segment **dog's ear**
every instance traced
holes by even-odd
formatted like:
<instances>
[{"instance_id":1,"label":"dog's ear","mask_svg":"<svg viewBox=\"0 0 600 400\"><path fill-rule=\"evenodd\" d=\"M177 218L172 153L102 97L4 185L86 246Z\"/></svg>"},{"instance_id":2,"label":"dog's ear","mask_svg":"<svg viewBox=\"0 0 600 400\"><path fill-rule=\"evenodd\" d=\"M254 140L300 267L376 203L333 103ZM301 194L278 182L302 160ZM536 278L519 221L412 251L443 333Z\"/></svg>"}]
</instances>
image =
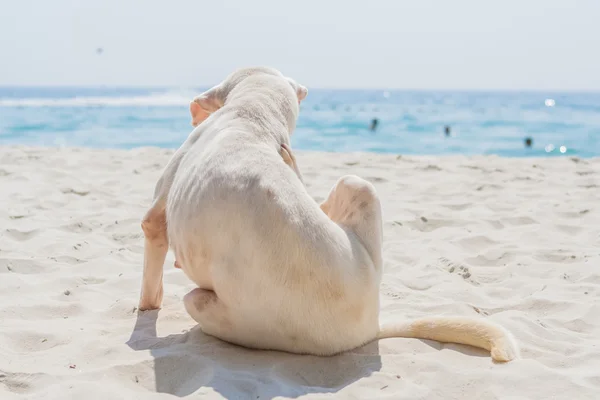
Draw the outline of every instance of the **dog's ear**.
<instances>
[{"instance_id":1,"label":"dog's ear","mask_svg":"<svg viewBox=\"0 0 600 400\"><path fill-rule=\"evenodd\" d=\"M298 98L298 103L299 103L307 97L308 92L307 88L297 82L291 78L288 77L287 79L290 83L291 85L294 89Z\"/></svg>"},{"instance_id":2,"label":"dog's ear","mask_svg":"<svg viewBox=\"0 0 600 400\"><path fill-rule=\"evenodd\" d=\"M223 101L221 93L222 91L220 85L208 90L196 97L194 99L190 104L190 112L192 119L192 126L196 127L210 116L210 114L216 111L223 106Z\"/></svg>"}]
</instances>

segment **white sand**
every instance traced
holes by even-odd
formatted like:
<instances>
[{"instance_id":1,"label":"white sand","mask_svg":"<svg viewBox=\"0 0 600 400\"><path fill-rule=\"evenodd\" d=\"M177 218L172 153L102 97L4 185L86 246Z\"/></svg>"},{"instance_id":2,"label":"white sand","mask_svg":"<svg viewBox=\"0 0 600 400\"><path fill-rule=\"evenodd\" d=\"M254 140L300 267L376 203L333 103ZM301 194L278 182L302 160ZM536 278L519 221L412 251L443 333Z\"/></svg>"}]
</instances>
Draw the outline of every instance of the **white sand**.
<instances>
[{"instance_id":1,"label":"white sand","mask_svg":"<svg viewBox=\"0 0 600 400\"><path fill-rule=\"evenodd\" d=\"M392 155L298 153L298 160L310 192L320 201L339 176L353 172L373 182L383 200L385 273L381 289L383 320L436 314L486 316L511 329L522 347L522 359L506 364L493 364L487 352L462 346L410 339L387 339L337 357L325 358L246 350L203 335L185 312L180 298L193 287L181 271L174 268L172 253L166 261L164 308L140 317L135 332L143 249L140 220L150 201L156 179L172 152L165 150L108 151L76 149L0 148L0 399L40 398L67 399L148 399L192 396L208 398L253 399L291 398L416 399L600 399L600 159L506 159L495 157L397 157Z\"/></svg>"}]
</instances>

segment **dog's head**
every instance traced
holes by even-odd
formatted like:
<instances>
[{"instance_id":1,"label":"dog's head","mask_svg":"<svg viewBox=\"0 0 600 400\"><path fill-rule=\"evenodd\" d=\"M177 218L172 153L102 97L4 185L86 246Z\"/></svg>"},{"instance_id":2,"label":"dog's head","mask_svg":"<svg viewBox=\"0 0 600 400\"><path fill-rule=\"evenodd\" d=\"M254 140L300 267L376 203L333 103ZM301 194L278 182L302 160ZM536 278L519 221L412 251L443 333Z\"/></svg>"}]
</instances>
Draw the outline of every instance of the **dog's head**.
<instances>
[{"instance_id":1,"label":"dog's head","mask_svg":"<svg viewBox=\"0 0 600 400\"><path fill-rule=\"evenodd\" d=\"M194 98L190 105L190 111L192 119L192 126L196 127L212 114L223 106L227 100L229 94L242 82L247 78L251 76L260 74L276 76L287 80L296 94L298 103L305 99L308 93L308 89L291 78L283 76L280 72L275 69L266 67L252 67L240 69L228 76L224 81Z\"/></svg>"}]
</instances>

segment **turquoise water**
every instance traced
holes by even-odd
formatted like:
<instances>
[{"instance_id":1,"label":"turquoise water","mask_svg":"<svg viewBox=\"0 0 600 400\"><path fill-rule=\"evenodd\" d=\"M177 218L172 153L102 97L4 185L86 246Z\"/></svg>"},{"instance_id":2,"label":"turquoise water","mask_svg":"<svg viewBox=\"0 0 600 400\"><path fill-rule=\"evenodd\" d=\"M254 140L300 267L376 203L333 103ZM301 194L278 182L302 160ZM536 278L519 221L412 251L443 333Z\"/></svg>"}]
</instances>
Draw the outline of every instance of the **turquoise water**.
<instances>
[{"instance_id":1,"label":"turquoise water","mask_svg":"<svg viewBox=\"0 0 600 400\"><path fill-rule=\"evenodd\" d=\"M495 154L505 156L600 156L600 93L436 92L428 91L340 90L310 90L308 98L303 102L297 128L292 140L293 147L298 149L328 151L367 151L383 153L440 155L445 154ZM101 148L129 148L143 146L178 147L191 131L188 103L201 89L45 88L0 88L0 144L19 144L53 146L81 146ZM379 123L375 132L369 129L372 118L377 118ZM533 146L527 149L523 143L526 137L533 138ZM444 134L445 125L451 126L450 137Z\"/></svg>"}]
</instances>

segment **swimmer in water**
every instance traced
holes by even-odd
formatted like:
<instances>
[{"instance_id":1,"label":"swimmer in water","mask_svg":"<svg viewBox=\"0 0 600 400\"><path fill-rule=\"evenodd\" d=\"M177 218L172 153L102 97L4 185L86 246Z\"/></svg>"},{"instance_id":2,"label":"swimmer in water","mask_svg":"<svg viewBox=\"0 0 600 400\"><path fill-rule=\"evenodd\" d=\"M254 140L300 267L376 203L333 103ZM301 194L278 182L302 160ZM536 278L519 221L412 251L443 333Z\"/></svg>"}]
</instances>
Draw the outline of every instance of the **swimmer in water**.
<instances>
[{"instance_id":1,"label":"swimmer in water","mask_svg":"<svg viewBox=\"0 0 600 400\"><path fill-rule=\"evenodd\" d=\"M376 118L371 121L370 129L371 131L375 131L377 129L378 123L378 119Z\"/></svg>"}]
</instances>

